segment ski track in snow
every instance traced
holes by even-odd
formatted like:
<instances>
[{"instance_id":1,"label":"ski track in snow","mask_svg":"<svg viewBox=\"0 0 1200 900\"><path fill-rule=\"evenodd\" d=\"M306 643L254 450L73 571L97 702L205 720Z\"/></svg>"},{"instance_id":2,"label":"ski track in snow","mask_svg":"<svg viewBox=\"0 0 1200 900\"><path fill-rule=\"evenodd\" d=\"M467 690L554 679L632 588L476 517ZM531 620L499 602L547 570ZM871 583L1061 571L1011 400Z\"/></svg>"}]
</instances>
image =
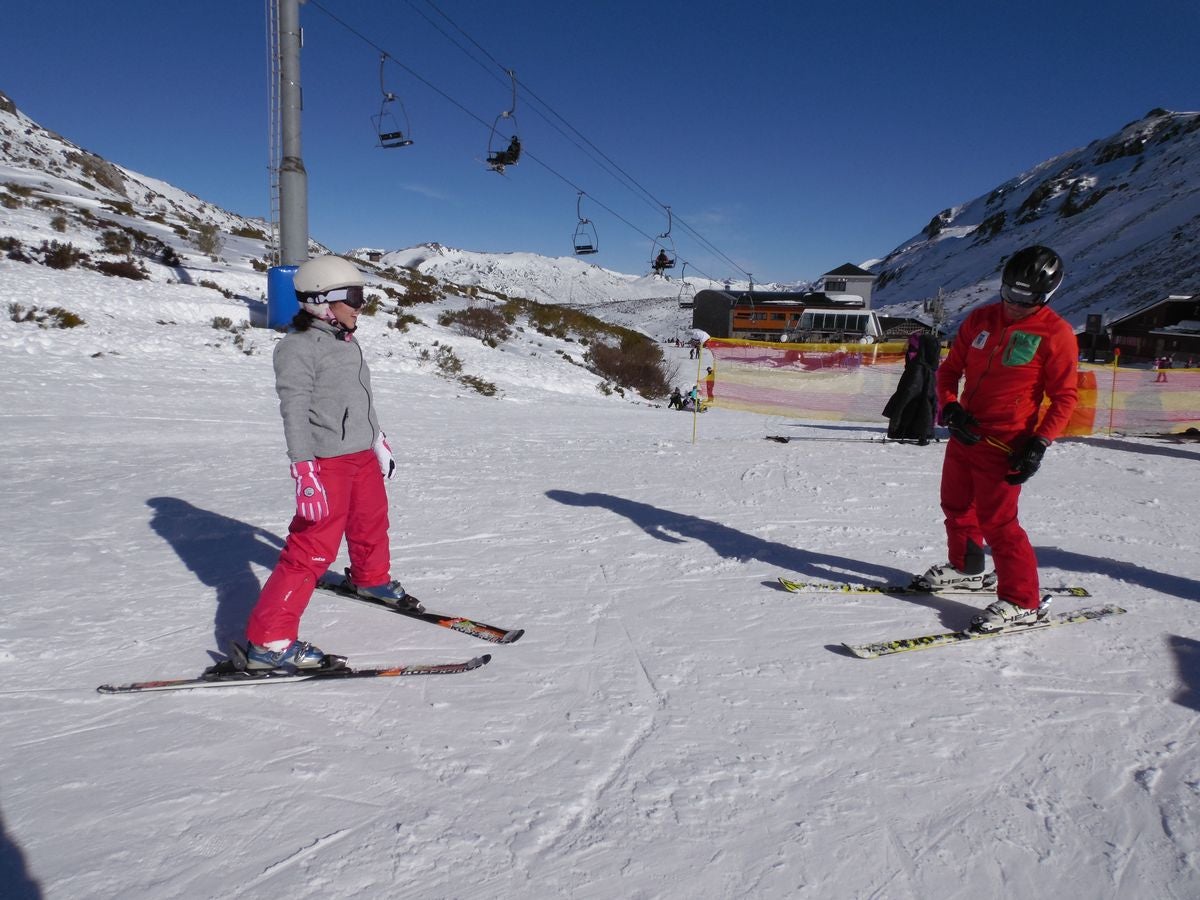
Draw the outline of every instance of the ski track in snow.
<instances>
[{"instance_id":1,"label":"ski track in snow","mask_svg":"<svg viewBox=\"0 0 1200 900\"><path fill-rule=\"evenodd\" d=\"M453 677L120 697L95 695L97 683L188 675L240 629L284 537L292 499L271 377L269 332L251 332L252 356L217 338L205 320L237 307L217 302L162 326L148 316L51 337L0 321L5 376L26 398L4 411L0 451L12 478L0 513L5 571L20 574L0 620L1 836L46 897L204 898L259 893L291 897L854 898L1192 898L1200 894L1200 757L1197 753L1200 609L1193 477L1200 449L1127 439L1059 442L1021 504L1047 580L1076 582L1130 612L1113 620L888 659L860 662L835 651L840 643L960 626L979 602L967 598L785 594L774 582L779 574L811 580L892 581L944 558L937 487L941 447L764 440L777 423L717 409L702 417L694 445L691 415L602 397L576 367L545 361L546 390L497 379L506 396L485 399L421 370L406 337L369 321L363 330L384 425L400 448L401 471L389 487L395 573L429 608L528 630L518 644L495 647L489 667ZM477 640L317 594L304 619L303 636L363 664L462 659L486 649ZM81 314L96 323L125 286L77 277ZM792 428L797 437L878 434L879 427L818 423ZM463 354L488 378L488 355L463 343ZM2 277L26 271L0 259Z\"/></svg>"}]
</instances>

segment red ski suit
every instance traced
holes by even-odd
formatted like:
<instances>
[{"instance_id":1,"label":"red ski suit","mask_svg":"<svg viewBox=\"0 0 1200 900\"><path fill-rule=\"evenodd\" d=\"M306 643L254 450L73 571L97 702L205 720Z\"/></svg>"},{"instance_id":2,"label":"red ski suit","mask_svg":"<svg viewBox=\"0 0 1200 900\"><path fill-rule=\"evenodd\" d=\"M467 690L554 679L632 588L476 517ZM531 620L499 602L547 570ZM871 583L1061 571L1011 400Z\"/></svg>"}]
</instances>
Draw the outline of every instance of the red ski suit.
<instances>
[{"instance_id":1,"label":"red ski suit","mask_svg":"<svg viewBox=\"0 0 1200 900\"><path fill-rule=\"evenodd\" d=\"M291 331L275 347L274 366L289 459L293 462L313 460L327 496L328 515L314 523L297 514L291 521L285 546L274 569L263 588L246 627L247 640L258 645L297 639L300 618L307 606L319 577L336 561L343 535L346 539L354 584L372 586L389 583L388 501L380 463L372 447L380 432L374 408L369 371L360 346L350 333L336 323L316 319L305 328Z\"/></svg>"},{"instance_id":2,"label":"red ski suit","mask_svg":"<svg viewBox=\"0 0 1200 900\"><path fill-rule=\"evenodd\" d=\"M264 586L246 628L247 640L260 645L279 640L295 640L298 635L299 623L319 579L337 558L341 540L345 536L355 583L367 585L388 583L390 562L388 503L384 482L375 453L369 449L342 456L317 459L320 479L327 492L329 514L318 523L309 522L297 515L292 519L285 545L278 562Z\"/></svg>"},{"instance_id":3,"label":"red ski suit","mask_svg":"<svg viewBox=\"0 0 1200 900\"><path fill-rule=\"evenodd\" d=\"M939 407L956 401L979 422L976 429L985 439L971 446L953 437L948 443L942 471L941 494L951 566L963 570L970 545L990 547L998 581L997 596L1025 608L1036 608L1040 602L1037 560L1027 535L1017 519L1021 486L1008 484L1004 476L1012 471L1007 457L1035 435L1051 442L1063 433L1077 402L1077 341L1070 325L1045 305L1020 321L1008 321L1002 302L977 309L966 318L936 376ZM1050 401L1043 416L1040 408L1047 397Z\"/></svg>"}]
</instances>

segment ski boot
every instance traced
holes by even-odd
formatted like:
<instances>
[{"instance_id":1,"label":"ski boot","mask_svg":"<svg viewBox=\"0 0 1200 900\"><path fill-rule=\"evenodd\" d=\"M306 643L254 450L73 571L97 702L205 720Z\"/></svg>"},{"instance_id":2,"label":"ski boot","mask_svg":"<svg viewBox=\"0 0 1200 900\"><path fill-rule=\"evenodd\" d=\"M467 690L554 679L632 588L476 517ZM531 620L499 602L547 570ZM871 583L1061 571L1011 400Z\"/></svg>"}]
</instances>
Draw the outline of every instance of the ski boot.
<instances>
[{"instance_id":1,"label":"ski boot","mask_svg":"<svg viewBox=\"0 0 1200 900\"><path fill-rule=\"evenodd\" d=\"M416 598L408 594L398 580L392 580L384 584L376 586L361 586L354 584L351 578L351 570L346 568L342 590L347 593L370 600L374 600L402 610L414 612L423 612L424 608Z\"/></svg>"},{"instance_id":2,"label":"ski boot","mask_svg":"<svg viewBox=\"0 0 1200 900\"><path fill-rule=\"evenodd\" d=\"M962 572L948 563L943 565L934 565L923 574L914 577L913 587L926 591L935 592L948 589L953 590L984 591L993 590L998 580L994 572L970 574Z\"/></svg>"},{"instance_id":3,"label":"ski boot","mask_svg":"<svg viewBox=\"0 0 1200 900\"><path fill-rule=\"evenodd\" d=\"M245 652L245 671L250 672L259 672L288 667L300 670L328 667L327 656L321 650L306 642L294 640L289 643L281 641L272 643L283 644L282 648L272 648L271 645L263 646L249 643Z\"/></svg>"},{"instance_id":4,"label":"ski boot","mask_svg":"<svg viewBox=\"0 0 1200 900\"><path fill-rule=\"evenodd\" d=\"M1049 597L1045 597L1039 606L1033 609L1018 606L1007 600L999 599L991 604L972 620L971 629L980 632L986 633L1004 630L1010 627L1032 625L1045 618Z\"/></svg>"}]
</instances>

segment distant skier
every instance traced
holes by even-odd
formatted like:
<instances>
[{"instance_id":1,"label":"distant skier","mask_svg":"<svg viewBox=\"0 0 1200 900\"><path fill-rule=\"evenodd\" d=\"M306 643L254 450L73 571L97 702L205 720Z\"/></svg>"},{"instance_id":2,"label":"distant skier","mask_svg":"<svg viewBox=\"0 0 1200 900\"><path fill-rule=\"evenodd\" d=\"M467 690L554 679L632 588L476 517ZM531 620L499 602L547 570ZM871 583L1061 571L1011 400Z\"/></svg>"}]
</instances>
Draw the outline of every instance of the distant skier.
<instances>
[{"instance_id":1,"label":"distant skier","mask_svg":"<svg viewBox=\"0 0 1200 900\"><path fill-rule=\"evenodd\" d=\"M342 538L346 537L351 566L346 575L358 594L398 605L419 606L390 575L388 504L383 479L395 473L395 463L384 433L380 430L371 391L369 371L354 332L364 299L362 275L350 262L335 256L321 256L305 262L296 270L294 283L302 308L293 321L293 329L275 346L274 366L292 478L296 481L297 511L278 562L264 586L247 625L247 669L312 668L322 665L323 652L298 638L299 622L318 580L337 557Z\"/></svg>"},{"instance_id":2,"label":"distant skier","mask_svg":"<svg viewBox=\"0 0 1200 900\"><path fill-rule=\"evenodd\" d=\"M653 269L656 274L661 275L665 269L673 267L674 263L663 248L661 249L653 262Z\"/></svg>"},{"instance_id":3,"label":"distant skier","mask_svg":"<svg viewBox=\"0 0 1200 900\"><path fill-rule=\"evenodd\" d=\"M963 322L937 375L937 393L942 405L941 421L951 432L942 468L941 497L948 542L949 564L932 566L917 582L932 589L951 587L981 588L985 586L983 545L990 546L995 567L997 598L972 625L985 632L1016 624L1030 624L1038 620L1040 601L1037 558L1017 518L1021 485L1037 472L1047 447L1065 430L1077 401L1077 342L1071 326L1046 305L1063 279L1063 261L1052 249L1035 245L1014 253L1002 270L1001 301L975 310ZM1044 415L1040 412L1044 397L1050 400Z\"/></svg>"},{"instance_id":4,"label":"distant skier","mask_svg":"<svg viewBox=\"0 0 1200 900\"><path fill-rule=\"evenodd\" d=\"M895 391L881 413L889 419L888 438L902 440L916 440L923 446L933 439L936 416L936 374L939 362L940 347L936 336L926 333L909 335L905 367Z\"/></svg>"},{"instance_id":5,"label":"distant skier","mask_svg":"<svg viewBox=\"0 0 1200 900\"><path fill-rule=\"evenodd\" d=\"M505 167L517 164L521 153L521 143L518 135L514 134L511 139L506 149L494 152L488 157L488 164L496 171L502 173Z\"/></svg>"},{"instance_id":6,"label":"distant skier","mask_svg":"<svg viewBox=\"0 0 1200 900\"><path fill-rule=\"evenodd\" d=\"M1155 383L1165 383L1168 381L1167 372L1173 365L1173 360L1168 356L1155 359L1155 365L1157 372Z\"/></svg>"}]
</instances>

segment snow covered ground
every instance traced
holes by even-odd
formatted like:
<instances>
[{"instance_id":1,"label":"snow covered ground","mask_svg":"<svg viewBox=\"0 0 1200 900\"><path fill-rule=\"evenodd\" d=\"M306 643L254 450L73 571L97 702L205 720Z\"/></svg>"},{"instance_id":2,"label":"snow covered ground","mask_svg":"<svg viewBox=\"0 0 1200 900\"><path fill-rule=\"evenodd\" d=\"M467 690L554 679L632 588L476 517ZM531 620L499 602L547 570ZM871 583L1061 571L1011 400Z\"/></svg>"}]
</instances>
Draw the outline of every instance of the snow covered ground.
<instances>
[{"instance_id":1,"label":"snow covered ground","mask_svg":"<svg viewBox=\"0 0 1200 900\"><path fill-rule=\"evenodd\" d=\"M9 583L0 630L0 893L12 898L477 898L1194 898L1200 895L1200 580L1196 477L1200 446L1119 437L1059 443L1025 493L1022 516L1040 553L1045 581L1086 585L1095 600L1059 599L1060 608L1116 601L1130 612L1101 622L870 661L844 656L838 644L962 626L982 600L783 593L776 576L885 582L945 560L936 498L941 449L862 442L885 427L796 423L714 410L698 418L598 393L595 376L563 359L580 349L524 333L497 351L431 326L400 333L371 318L362 327L384 422L402 461L391 495L394 573L431 608L528 630L519 644L499 646L322 595L313 599L302 636L359 664L452 661L491 650L491 665L460 676L118 696L97 695L96 685L195 674L242 625L283 539L293 503L270 367L271 331L246 332L240 349L212 318L246 319L245 305L199 287L133 282L0 260L5 301L70 308L89 323L69 331L0 320L0 365L8 399L0 415L2 567ZM435 339L455 347L469 371L497 384L501 396L488 398L438 376L417 350Z\"/></svg>"}]
</instances>

